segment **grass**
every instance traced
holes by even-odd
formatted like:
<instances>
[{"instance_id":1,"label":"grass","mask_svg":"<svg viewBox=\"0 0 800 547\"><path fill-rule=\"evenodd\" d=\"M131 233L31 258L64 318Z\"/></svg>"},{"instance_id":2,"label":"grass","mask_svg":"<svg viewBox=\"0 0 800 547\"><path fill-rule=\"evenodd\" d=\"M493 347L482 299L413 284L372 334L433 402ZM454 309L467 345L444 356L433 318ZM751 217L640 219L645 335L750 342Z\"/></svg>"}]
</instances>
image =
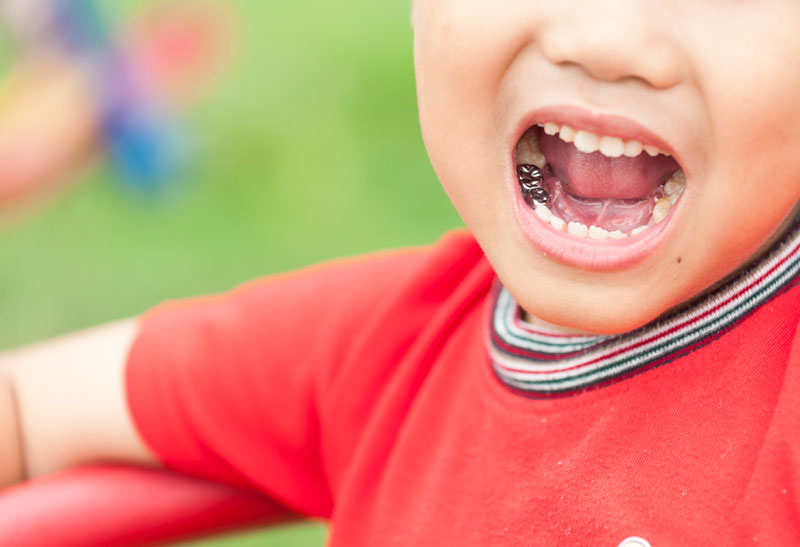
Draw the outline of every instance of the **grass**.
<instances>
[{"instance_id":1,"label":"grass","mask_svg":"<svg viewBox=\"0 0 800 547\"><path fill-rule=\"evenodd\" d=\"M188 542L181 544L177 547L323 547L326 535L326 526L316 523L296 523L277 526L264 530L248 531Z\"/></svg>"},{"instance_id":2,"label":"grass","mask_svg":"<svg viewBox=\"0 0 800 547\"><path fill-rule=\"evenodd\" d=\"M406 0L334 2L315 0L301 3L237 0L228 2L241 24L236 59L211 96L190 112L184 121L192 151L192 162L179 183L157 199L131 195L102 161L69 192L0 232L0 348L8 348L113 319L136 315L164 299L223 291L245 280L338 256L432 242L446 230L460 224L428 162L419 132L415 101L408 7ZM325 529L317 525L281 528L269 533L224 539L212 545L322 545ZM119 17L142 5L128 0L113 4Z\"/></svg>"}]
</instances>

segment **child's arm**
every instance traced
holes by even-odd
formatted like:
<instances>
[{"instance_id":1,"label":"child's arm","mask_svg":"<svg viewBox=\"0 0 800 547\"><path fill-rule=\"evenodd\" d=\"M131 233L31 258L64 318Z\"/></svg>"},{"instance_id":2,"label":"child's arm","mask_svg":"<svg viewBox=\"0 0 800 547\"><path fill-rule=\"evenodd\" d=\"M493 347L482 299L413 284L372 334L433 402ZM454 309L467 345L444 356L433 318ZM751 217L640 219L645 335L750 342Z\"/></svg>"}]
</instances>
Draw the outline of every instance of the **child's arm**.
<instances>
[{"instance_id":1,"label":"child's arm","mask_svg":"<svg viewBox=\"0 0 800 547\"><path fill-rule=\"evenodd\" d=\"M0 355L0 488L19 481L82 463L100 460L111 460L150 464L157 462L137 434L127 408L124 387L124 368L128 351L136 335L136 321L126 320L59 338L19 350Z\"/></svg>"}]
</instances>

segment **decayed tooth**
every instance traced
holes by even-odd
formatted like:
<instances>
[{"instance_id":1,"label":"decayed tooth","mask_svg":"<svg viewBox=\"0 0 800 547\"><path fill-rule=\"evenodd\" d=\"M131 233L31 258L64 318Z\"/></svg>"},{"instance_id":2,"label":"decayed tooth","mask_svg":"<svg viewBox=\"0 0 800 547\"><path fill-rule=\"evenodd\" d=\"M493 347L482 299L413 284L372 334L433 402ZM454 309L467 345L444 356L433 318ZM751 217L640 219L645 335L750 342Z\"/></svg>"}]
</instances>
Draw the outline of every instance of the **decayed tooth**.
<instances>
[{"instance_id":1,"label":"decayed tooth","mask_svg":"<svg viewBox=\"0 0 800 547\"><path fill-rule=\"evenodd\" d=\"M541 169L543 169L547 163L544 155L540 152L535 152L528 155L527 157L529 161L527 162Z\"/></svg>"},{"instance_id":2,"label":"decayed tooth","mask_svg":"<svg viewBox=\"0 0 800 547\"><path fill-rule=\"evenodd\" d=\"M612 158L616 158L623 155L625 148L624 142L621 138L604 136L605 137L600 138L599 147L601 153L605 156Z\"/></svg>"},{"instance_id":3,"label":"decayed tooth","mask_svg":"<svg viewBox=\"0 0 800 547\"><path fill-rule=\"evenodd\" d=\"M539 149L538 142L534 134L526 134L520 141L517 147L516 156L517 165L530 164L535 165L541 169L546 165L546 159Z\"/></svg>"},{"instance_id":4,"label":"decayed tooth","mask_svg":"<svg viewBox=\"0 0 800 547\"><path fill-rule=\"evenodd\" d=\"M630 234L631 236L635 236L647 230L648 226L644 225L646 226L640 226L631 230Z\"/></svg>"},{"instance_id":5,"label":"decayed tooth","mask_svg":"<svg viewBox=\"0 0 800 547\"><path fill-rule=\"evenodd\" d=\"M682 170L677 170L672 176L668 182L664 185L664 190L671 203L674 204L678 199L684 190L686 185L685 177Z\"/></svg>"},{"instance_id":6,"label":"decayed tooth","mask_svg":"<svg viewBox=\"0 0 800 547\"><path fill-rule=\"evenodd\" d=\"M685 188L685 182L673 179L671 179L664 185L664 190L667 195L680 195Z\"/></svg>"},{"instance_id":7,"label":"decayed tooth","mask_svg":"<svg viewBox=\"0 0 800 547\"><path fill-rule=\"evenodd\" d=\"M559 231L565 231L566 225L565 221L555 215L551 214L549 221L552 227Z\"/></svg>"},{"instance_id":8,"label":"decayed tooth","mask_svg":"<svg viewBox=\"0 0 800 547\"><path fill-rule=\"evenodd\" d=\"M661 198L655 205L653 210L652 217L655 223L659 223L666 217L670 210L672 204L669 198Z\"/></svg>"},{"instance_id":9,"label":"decayed tooth","mask_svg":"<svg viewBox=\"0 0 800 547\"><path fill-rule=\"evenodd\" d=\"M544 124L543 129L544 127L544 132L549 135L554 135L558 133L559 131L559 127L556 123L550 122L548 122Z\"/></svg>"},{"instance_id":10,"label":"decayed tooth","mask_svg":"<svg viewBox=\"0 0 800 547\"><path fill-rule=\"evenodd\" d=\"M664 186L664 192L669 199L669 202L675 205L675 203L681 195L686 187L686 178L683 174L683 170L678 169L667 182Z\"/></svg>"},{"instance_id":11,"label":"decayed tooth","mask_svg":"<svg viewBox=\"0 0 800 547\"><path fill-rule=\"evenodd\" d=\"M550 210L546 206L542 205L537 205L535 209L535 213L546 223L550 221L551 214Z\"/></svg>"},{"instance_id":12,"label":"decayed tooth","mask_svg":"<svg viewBox=\"0 0 800 547\"><path fill-rule=\"evenodd\" d=\"M608 233L608 237L612 239L621 239L626 238L629 236L627 234L619 230L615 230L613 231Z\"/></svg>"},{"instance_id":13,"label":"decayed tooth","mask_svg":"<svg viewBox=\"0 0 800 547\"><path fill-rule=\"evenodd\" d=\"M576 134L576 130L569 126L565 125L560 128L559 134L559 138L565 142L571 143L575 140Z\"/></svg>"},{"instance_id":14,"label":"decayed tooth","mask_svg":"<svg viewBox=\"0 0 800 547\"><path fill-rule=\"evenodd\" d=\"M573 235L580 237L586 237L588 233L588 227L582 223L576 222L569 222L567 226L567 232Z\"/></svg>"},{"instance_id":15,"label":"decayed tooth","mask_svg":"<svg viewBox=\"0 0 800 547\"><path fill-rule=\"evenodd\" d=\"M641 142L634 140L625 142L624 151L624 155L628 157L635 157L639 155L643 150L643 146Z\"/></svg>"},{"instance_id":16,"label":"decayed tooth","mask_svg":"<svg viewBox=\"0 0 800 547\"><path fill-rule=\"evenodd\" d=\"M593 225L588 228L588 234L589 238L598 240L602 240L607 239L610 235L608 231L604 229Z\"/></svg>"},{"instance_id":17,"label":"decayed tooth","mask_svg":"<svg viewBox=\"0 0 800 547\"><path fill-rule=\"evenodd\" d=\"M682 170L679 170L674 173L670 179L665 185L664 190L669 195L676 194L680 194L684 189L686 184L685 177Z\"/></svg>"},{"instance_id":18,"label":"decayed tooth","mask_svg":"<svg viewBox=\"0 0 800 547\"><path fill-rule=\"evenodd\" d=\"M575 136L574 141L574 146L580 151L586 154L596 152L599 148L600 140L598 136L592 133L585 131L578 131Z\"/></svg>"},{"instance_id":19,"label":"decayed tooth","mask_svg":"<svg viewBox=\"0 0 800 547\"><path fill-rule=\"evenodd\" d=\"M660 151L656 146L650 145L643 145L643 148L647 154L653 157L657 156L660 152Z\"/></svg>"}]
</instances>

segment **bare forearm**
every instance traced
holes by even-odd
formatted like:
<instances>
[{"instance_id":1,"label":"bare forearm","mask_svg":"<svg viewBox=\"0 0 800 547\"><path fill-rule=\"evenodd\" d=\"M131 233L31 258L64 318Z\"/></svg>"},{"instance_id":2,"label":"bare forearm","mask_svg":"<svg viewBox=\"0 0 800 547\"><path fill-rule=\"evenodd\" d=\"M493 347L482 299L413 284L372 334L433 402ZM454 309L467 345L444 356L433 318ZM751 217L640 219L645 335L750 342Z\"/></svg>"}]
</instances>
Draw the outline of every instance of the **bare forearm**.
<instances>
[{"instance_id":1,"label":"bare forearm","mask_svg":"<svg viewBox=\"0 0 800 547\"><path fill-rule=\"evenodd\" d=\"M0 375L6 379L0 391L0 484L15 482L26 476L31 478L76 465L101 460L154 463L154 459L138 437L127 409L124 391L124 366L128 350L137 332L136 321L128 320L94 328L0 355Z\"/></svg>"},{"instance_id":2,"label":"bare forearm","mask_svg":"<svg viewBox=\"0 0 800 547\"><path fill-rule=\"evenodd\" d=\"M10 379L0 368L0 489L23 480L25 475L16 401Z\"/></svg>"}]
</instances>

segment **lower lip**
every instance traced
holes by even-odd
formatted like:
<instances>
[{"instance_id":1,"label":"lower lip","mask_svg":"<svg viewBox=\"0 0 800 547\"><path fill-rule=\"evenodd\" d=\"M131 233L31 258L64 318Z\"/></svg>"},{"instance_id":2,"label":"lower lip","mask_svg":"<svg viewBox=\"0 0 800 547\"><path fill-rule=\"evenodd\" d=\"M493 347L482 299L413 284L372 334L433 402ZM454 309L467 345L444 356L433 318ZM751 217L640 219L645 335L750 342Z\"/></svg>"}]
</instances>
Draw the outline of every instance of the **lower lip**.
<instances>
[{"instance_id":1,"label":"lower lip","mask_svg":"<svg viewBox=\"0 0 800 547\"><path fill-rule=\"evenodd\" d=\"M664 237L664 233L673 216L675 207L663 221L634 236L624 239L615 239L597 240L586 237L582 238L557 230L537 216L533 209L525 203L515 183L513 190L514 200L514 208L517 220L523 234L534 246L551 258L566 265L590 270L603 271L619 270L633 265L655 252Z\"/></svg>"}]
</instances>

